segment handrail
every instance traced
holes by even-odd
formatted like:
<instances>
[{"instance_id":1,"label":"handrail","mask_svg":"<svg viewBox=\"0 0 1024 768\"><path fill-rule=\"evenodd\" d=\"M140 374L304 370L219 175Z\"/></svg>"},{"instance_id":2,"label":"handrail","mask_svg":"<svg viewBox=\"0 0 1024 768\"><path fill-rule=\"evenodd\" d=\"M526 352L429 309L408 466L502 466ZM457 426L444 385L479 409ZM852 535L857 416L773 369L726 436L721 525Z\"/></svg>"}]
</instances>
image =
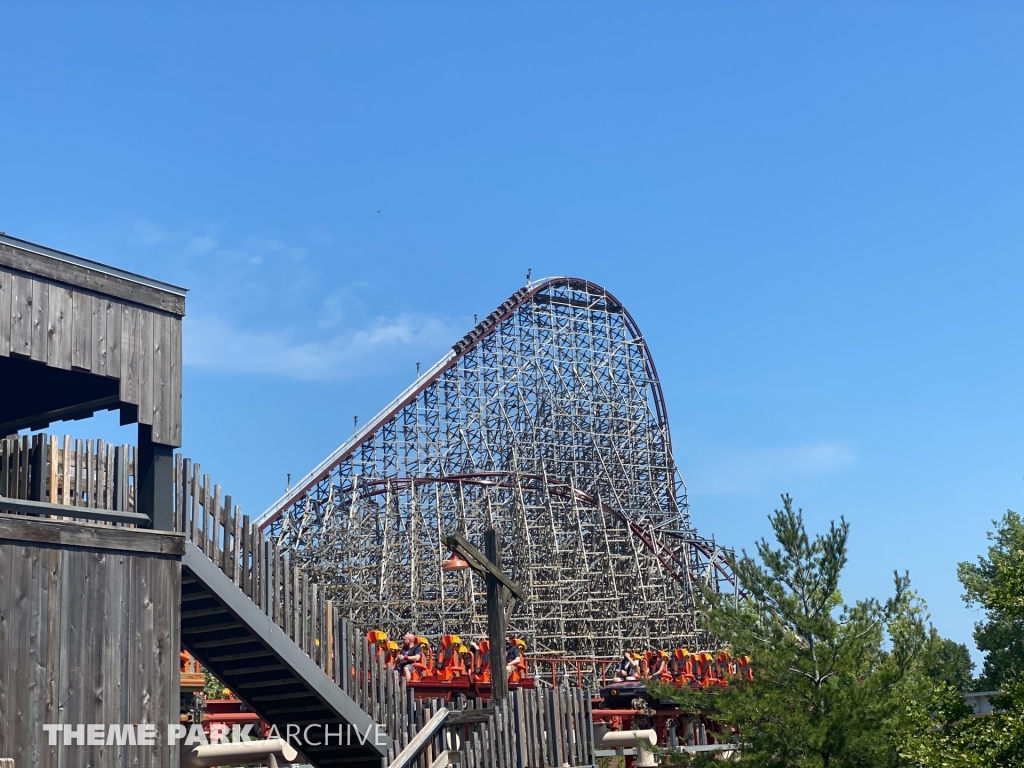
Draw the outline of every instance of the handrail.
<instances>
[{"instance_id":1,"label":"handrail","mask_svg":"<svg viewBox=\"0 0 1024 768\"><path fill-rule=\"evenodd\" d=\"M0 495L0 510L26 515L45 516L59 516L67 518L91 520L116 523L131 524L141 527L148 527L150 523L150 518L143 514L77 507L27 500L13 499Z\"/></svg>"},{"instance_id":2,"label":"handrail","mask_svg":"<svg viewBox=\"0 0 1024 768\"><path fill-rule=\"evenodd\" d=\"M387 768L404 768L423 751L435 734L442 729L449 714L448 708L442 707L423 725L415 736L411 739L409 743L395 758Z\"/></svg>"}]
</instances>

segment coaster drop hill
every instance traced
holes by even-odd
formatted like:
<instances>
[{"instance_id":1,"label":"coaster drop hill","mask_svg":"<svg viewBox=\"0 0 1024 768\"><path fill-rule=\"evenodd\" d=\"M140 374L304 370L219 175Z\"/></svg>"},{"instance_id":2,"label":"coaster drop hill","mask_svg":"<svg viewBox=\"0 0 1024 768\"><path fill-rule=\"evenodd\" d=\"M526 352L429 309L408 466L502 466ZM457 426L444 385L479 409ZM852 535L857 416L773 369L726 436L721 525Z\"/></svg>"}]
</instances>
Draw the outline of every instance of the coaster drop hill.
<instances>
[{"instance_id":1,"label":"coaster drop hill","mask_svg":"<svg viewBox=\"0 0 1024 768\"><path fill-rule=\"evenodd\" d=\"M493 526L499 533L506 570L530 595L511 611L509 630L527 641L532 656L613 657L636 648L714 647L694 598L698 582L721 592L735 589L725 551L711 538L700 536L691 522L685 487L674 460L666 404L650 350L638 326L621 302L604 288L583 279L560 277L533 282L517 291L475 327L441 359L264 513L258 522L296 562L302 565L343 615L397 637L408 631L437 640L447 635L486 636L484 601L471 576L442 569L444 535L458 532L480 545L484 530Z\"/></svg>"}]
</instances>

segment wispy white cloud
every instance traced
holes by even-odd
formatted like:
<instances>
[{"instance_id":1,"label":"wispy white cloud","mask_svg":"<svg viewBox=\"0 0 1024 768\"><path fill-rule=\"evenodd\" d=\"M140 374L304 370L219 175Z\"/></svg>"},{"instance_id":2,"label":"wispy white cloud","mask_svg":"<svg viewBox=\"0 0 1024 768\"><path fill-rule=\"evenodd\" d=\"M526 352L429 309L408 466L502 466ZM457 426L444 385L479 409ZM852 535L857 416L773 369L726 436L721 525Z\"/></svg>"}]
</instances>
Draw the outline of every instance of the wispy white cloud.
<instances>
[{"instance_id":1,"label":"wispy white cloud","mask_svg":"<svg viewBox=\"0 0 1024 768\"><path fill-rule=\"evenodd\" d=\"M174 281L190 287L185 322L184 364L190 367L216 371L269 375L311 380L354 378L438 357L470 324L402 307L382 309L392 297L361 277L362 259L357 255L340 255L329 232L311 231L297 244L271 237L234 234L214 222L196 230L170 229L148 220L136 220L128 231L134 246L164 260Z\"/></svg>"},{"instance_id":2,"label":"wispy white cloud","mask_svg":"<svg viewBox=\"0 0 1024 768\"><path fill-rule=\"evenodd\" d=\"M185 249L186 253L200 255L208 253L217 249L220 245L219 240L216 235L211 235L192 237Z\"/></svg>"},{"instance_id":3,"label":"wispy white cloud","mask_svg":"<svg viewBox=\"0 0 1024 768\"><path fill-rule=\"evenodd\" d=\"M133 222L132 227L132 233L133 239L144 245L153 246L162 244L174 238L174 235L166 230L158 224L145 219L140 219Z\"/></svg>"},{"instance_id":4,"label":"wispy white cloud","mask_svg":"<svg viewBox=\"0 0 1024 768\"><path fill-rule=\"evenodd\" d=\"M402 360L415 352L441 352L458 334L455 324L442 318L405 313L391 318L378 318L365 327L346 331L325 339L307 338L299 329L291 328L278 331L266 331L234 327L216 315L191 314L185 318L184 364L188 366L226 372L273 375L308 380L353 378L392 366L397 353L405 350Z\"/></svg>"},{"instance_id":5,"label":"wispy white cloud","mask_svg":"<svg viewBox=\"0 0 1024 768\"><path fill-rule=\"evenodd\" d=\"M708 493L721 494L754 493L767 491L778 492L786 491L789 484L829 475L838 474L855 464L857 457L851 447L842 442L833 441L807 444L800 446L739 453L713 460L689 473L692 490Z\"/></svg>"}]
</instances>

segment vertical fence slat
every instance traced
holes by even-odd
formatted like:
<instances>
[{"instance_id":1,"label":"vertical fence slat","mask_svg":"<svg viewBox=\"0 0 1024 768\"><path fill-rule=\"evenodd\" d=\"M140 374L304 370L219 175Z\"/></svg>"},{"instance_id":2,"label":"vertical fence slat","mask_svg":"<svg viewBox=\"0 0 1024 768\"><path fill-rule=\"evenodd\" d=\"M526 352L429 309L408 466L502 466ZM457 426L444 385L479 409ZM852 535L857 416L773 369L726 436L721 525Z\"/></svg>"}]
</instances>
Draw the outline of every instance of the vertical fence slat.
<instances>
[{"instance_id":1,"label":"vertical fence slat","mask_svg":"<svg viewBox=\"0 0 1024 768\"><path fill-rule=\"evenodd\" d=\"M115 509L115 496L114 492L115 484L114 454L113 447L108 444L105 448L105 498L106 508L111 510Z\"/></svg>"},{"instance_id":2,"label":"vertical fence slat","mask_svg":"<svg viewBox=\"0 0 1024 768\"><path fill-rule=\"evenodd\" d=\"M45 441L47 449L47 475L45 492L45 500L54 504L59 503L59 463L57 437L54 435L45 436Z\"/></svg>"},{"instance_id":3,"label":"vertical fence slat","mask_svg":"<svg viewBox=\"0 0 1024 768\"><path fill-rule=\"evenodd\" d=\"M199 504L200 500L199 485L199 478L201 467L197 461L192 467L192 471L190 479L190 503L191 507L190 520L191 529L190 538L193 544L201 548L201 542L199 538Z\"/></svg>"},{"instance_id":4,"label":"vertical fence slat","mask_svg":"<svg viewBox=\"0 0 1024 768\"><path fill-rule=\"evenodd\" d=\"M225 495L222 501L222 505L219 510L218 518L223 532L219 534L219 540L221 543L221 549L218 565L223 573L230 576L232 544L230 540L230 516L232 509L232 497L229 495Z\"/></svg>"},{"instance_id":5,"label":"vertical fence slat","mask_svg":"<svg viewBox=\"0 0 1024 768\"><path fill-rule=\"evenodd\" d=\"M242 515L242 523L240 560L241 564L240 586L245 594L251 597L251 553L250 520L247 515Z\"/></svg>"}]
</instances>

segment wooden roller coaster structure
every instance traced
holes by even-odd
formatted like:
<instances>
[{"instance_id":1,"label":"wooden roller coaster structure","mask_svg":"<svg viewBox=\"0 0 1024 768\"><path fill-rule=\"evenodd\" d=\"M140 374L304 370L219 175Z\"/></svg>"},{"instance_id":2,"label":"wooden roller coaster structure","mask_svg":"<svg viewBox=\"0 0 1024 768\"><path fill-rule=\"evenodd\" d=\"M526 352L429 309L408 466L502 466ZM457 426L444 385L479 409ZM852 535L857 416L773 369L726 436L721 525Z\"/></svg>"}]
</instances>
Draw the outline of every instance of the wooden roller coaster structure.
<instances>
[{"instance_id":1,"label":"wooden roller coaster structure","mask_svg":"<svg viewBox=\"0 0 1024 768\"><path fill-rule=\"evenodd\" d=\"M503 543L503 564L510 577L527 589L530 599L511 608L509 630L529 643L534 658L608 658L628 648L714 648L695 595L699 588L722 592L735 591L727 550L697 532L690 519L686 490L674 461L665 400L650 351L635 321L616 298L596 284L576 278L554 278L527 284L478 324L440 360L262 515L259 523L332 599L340 615L398 636L409 631L436 641L447 635L484 636L487 630L483 595L469 574L444 572L444 534L455 531L476 542L487 527L495 527Z\"/></svg>"}]
</instances>

